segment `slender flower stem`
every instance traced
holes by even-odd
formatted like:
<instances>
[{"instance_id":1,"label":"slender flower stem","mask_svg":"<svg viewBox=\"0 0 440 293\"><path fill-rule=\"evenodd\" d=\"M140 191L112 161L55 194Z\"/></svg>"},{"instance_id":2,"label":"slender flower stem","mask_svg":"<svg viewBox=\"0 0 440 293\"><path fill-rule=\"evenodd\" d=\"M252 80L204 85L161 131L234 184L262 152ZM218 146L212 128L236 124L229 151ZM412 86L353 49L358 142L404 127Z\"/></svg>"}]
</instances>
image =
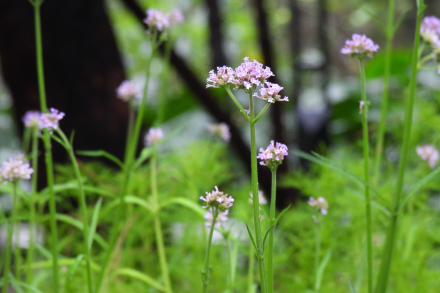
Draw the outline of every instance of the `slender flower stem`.
<instances>
[{"instance_id":1,"label":"slender flower stem","mask_svg":"<svg viewBox=\"0 0 440 293\"><path fill-rule=\"evenodd\" d=\"M367 249L368 271L368 292L371 293L373 292L373 267L372 269L373 261L372 238L372 220L371 201L369 187L370 180L369 177L369 153L368 122L367 118L368 112L368 102L366 96L366 90L365 86L366 82L364 65L362 60L359 59L362 90L362 100L364 104L362 111L363 144L364 162L364 179L366 183L365 188L365 196L366 218Z\"/></svg>"},{"instance_id":2,"label":"slender flower stem","mask_svg":"<svg viewBox=\"0 0 440 293\"><path fill-rule=\"evenodd\" d=\"M234 271L233 254L232 256L231 242L227 235L225 238L225 240L227 248L229 264L229 269L230 273L229 280L229 292L234 292L235 273Z\"/></svg>"},{"instance_id":3,"label":"slender flower stem","mask_svg":"<svg viewBox=\"0 0 440 293\"><path fill-rule=\"evenodd\" d=\"M318 278L318 271L320 259L321 251L321 221L322 217L320 213L318 213L316 226L316 230L315 257L315 277L316 275L315 284L315 291L319 292L319 288L320 284Z\"/></svg>"},{"instance_id":4,"label":"slender flower stem","mask_svg":"<svg viewBox=\"0 0 440 293\"><path fill-rule=\"evenodd\" d=\"M253 249L251 240L249 240L249 262L248 267L247 286L247 292L250 293L254 293L254 276L255 256L255 250Z\"/></svg>"},{"instance_id":5,"label":"slender flower stem","mask_svg":"<svg viewBox=\"0 0 440 293\"><path fill-rule=\"evenodd\" d=\"M419 0L418 3L417 19L412 60L412 69L410 83L409 99L406 105L406 108L404 122L404 129L403 144L399 163L397 184L396 188L396 192L393 197L393 212L391 216L391 220L383 252L381 266L375 293L385 293L386 291L391 264L397 230L397 226L405 173L406 162L409 149L413 115L413 110L417 78L419 56L418 54L420 42L420 29L423 13L426 8L423 0Z\"/></svg>"},{"instance_id":6,"label":"slender flower stem","mask_svg":"<svg viewBox=\"0 0 440 293\"><path fill-rule=\"evenodd\" d=\"M36 219L35 198L37 194L38 156L38 134L39 130L36 128L32 128L32 168L34 172L32 176L32 187L31 196L29 202L30 218L29 220L30 224L29 228L30 232L29 237L29 246L27 252L26 275L26 283L30 284L33 277L33 273L32 264L34 261L35 250L34 243L34 236L37 232L36 225L37 220ZM31 292L30 288L27 292Z\"/></svg>"},{"instance_id":7,"label":"slender flower stem","mask_svg":"<svg viewBox=\"0 0 440 293\"><path fill-rule=\"evenodd\" d=\"M169 72L170 62L169 62L172 45L172 41L169 41L164 44L165 48L165 52L163 58L163 69L161 75L161 92L159 98L159 105L157 113L157 118L155 122L156 127L157 126L162 124L165 118L165 113L167 97L168 83Z\"/></svg>"},{"instance_id":8,"label":"slender flower stem","mask_svg":"<svg viewBox=\"0 0 440 293\"><path fill-rule=\"evenodd\" d=\"M212 242L212 238L215 225L215 222L219 212L218 209L213 207L212 209L213 217L213 218L209 234L208 236L206 249L205 253L204 268L201 272L202 280L202 293L207 293L208 283L209 285L211 275L212 273L212 269L210 266L210 253Z\"/></svg>"},{"instance_id":9,"label":"slender flower stem","mask_svg":"<svg viewBox=\"0 0 440 293\"><path fill-rule=\"evenodd\" d=\"M89 244L89 229L88 222L87 207L83 185L79 168L73 149L68 139L63 132L59 129L56 130L59 135L64 143L64 147L68 153L74 170L75 176L77 180L79 193L79 197L83 220L83 248L85 252L86 256L86 270L88 290L89 293L93 293L93 284L91 270L91 256Z\"/></svg>"},{"instance_id":10,"label":"slender flower stem","mask_svg":"<svg viewBox=\"0 0 440 293\"><path fill-rule=\"evenodd\" d=\"M230 97L231 97L234 102L238 107L240 110L240 111L245 117L250 124L252 121L246 112L246 111L241 105L235 97L233 93L231 91L229 87L225 87L225 89Z\"/></svg>"},{"instance_id":11,"label":"slender flower stem","mask_svg":"<svg viewBox=\"0 0 440 293\"><path fill-rule=\"evenodd\" d=\"M6 259L4 272L3 283L2 293L6 293L7 291L8 286L11 261L12 242L13 234L15 223L17 208L17 200L16 187L17 183L15 180L13 183L13 203L11 217L8 229L8 238L6 247L5 251L5 255Z\"/></svg>"},{"instance_id":12,"label":"slender flower stem","mask_svg":"<svg viewBox=\"0 0 440 293\"><path fill-rule=\"evenodd\" d=\"M265 264L264 259L264 252L262 236L260 219L258 185L257 160L256 137L255 131L254 112L254 105L253 101L252 92L249 93L250 117L251 153L251 168L253 203L255 233L257 250L257 254L259 266L261 289L261 293L267 293L267 281Z\"/></svg>"},{"instance_id":13,"label":"slender flower stem","mask_svg":"<svg viewBox=\"0 0 440 293\"><path fill-rule=\"evenodd\" d=\"M255 123L260 119L263 114L264 114L271 104L272 103L266 103L265 107L262 110L255 118L253 121Z\"/></svg>"},{"instance_id":14,"label":"slender flower stem","mask_svg":"<svg viewBox=\"0 0 440 293\"><path fill-rule=\"evenodd\" d=\"M395 0L388 0L388 15L386 33L385 61L384 68L384 87L382 97L381 113L381 117L378 130L376 147L374 173L374 180L376 184L380 176L380 172L381 162L383 151L385 130L387 113L388 109L389 91L390 76L391 66L392 44L395 30L394 27L394 22Z\"/></svg>"},{"instance_id":15,"label":"slender flower stem","mask_svg":"<svg viewBox=\"0 0 440 293\"><path fill-rule=\"evenodd\" d=\"M276 217L275 213L276 209L276 170L272 170L272 186L271 195L270 214L269 218L270 223L269 228L271 229L269 233L269 237L268 260L268 292L273 293L274 289L274 262L273 255L274 245L274 241L273 237L274 233Z\"/></svg>"},{"instance_id":16,"label":"slender flower stem","mask_svg":"<svg viewBox=\"0 0 440 293\"><path fill-rule=\"evenodd\" d=\"M154 208L154 222L156 242L162 274L166 290L167 293L172 293L171 283L168 268L165 251L165 247L163 239L163 235L160 218L158 197L157 186L157 166L156 153L153 153L151 159L151 172L152 204Z\"/></svg>"},{"instance_id":17,"label":"slender flower stem","mask_svg":"<svg viewBox=\"0 0 440 293\"><path fill-rule=\"evenodd\" d=\"M57 230L57 225L55 217L56 211L55 196L53 187L54 183L52 154L51 151L52 148L50 138L50 134L47 130L43 130L43 139L45 150L45 157L47 181L49 192L50 227L51 227L52 254L53 286L54 293L58 293L59 291L58 265L57 248L58 241ZM41 112L48 112L46 101L46 97L44 75L43 65L41 28L40 7L43 1L35 1L33 4L34 8L35 24L36 44L37 66L37 70L39 91Z\"/></svg>"}]
</instances>

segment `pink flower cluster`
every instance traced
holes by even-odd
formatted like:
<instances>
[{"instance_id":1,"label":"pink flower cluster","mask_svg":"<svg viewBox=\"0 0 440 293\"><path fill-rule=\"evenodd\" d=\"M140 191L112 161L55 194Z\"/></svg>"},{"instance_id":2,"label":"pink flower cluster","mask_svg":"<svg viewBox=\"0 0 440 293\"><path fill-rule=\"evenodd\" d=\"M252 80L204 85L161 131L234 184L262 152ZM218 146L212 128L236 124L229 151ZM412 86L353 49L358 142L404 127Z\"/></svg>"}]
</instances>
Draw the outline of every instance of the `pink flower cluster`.
<instances>
[{"instance_id":1,"label":"pink flower cluster","mask_svg":"<svg viewBox=\"0 0 440 293\"><path fill-rule=\"evenodd\" d=\"M314 197L310 197L308 201L308 204L315 207L321 211L321 214L326 215L328 211L328 204L325 198L321 197L315 200Z\"/></svg>"},{"instance_id":2,"label":"pink flower cluster","mask_svg":"<svg viewBox=\"0 0 440 293\"><path fill-rule=\"evenodd\" d=\"M281 164L284 158L284 157L288 155L288 150L287 146L278 142L275 144L273 140L272 140L266 150L262 148L260 148L260 152L257 157L257 158L261 160L260 164L268 167L273 171Z\"/></svg>"},{"instance_id":3,"label":"pink flower cluster","mask_svg":"<svg viewBox=\"0 0 440 293\"><path fill-rule=\"evenodd\" d=\"M440 19L434 16L428 16L423 19L423 20L421 24L420 33L421 36L424 41L429 44L433 46L435 46L439 43L440 39Z\"/></svg>"},{"instance_id":4,"label":"pink flower cluster","mask_svg":"<svg viewBox=\"0 0 440 293\"><path fill-rule=\"evenodd\" d=\"M341 53L362 59L366 56L372 57L374 52L378 52L379 46L375 44L372 40L366 37L365 35L353 34L351 39L347 40L344 47L341 49Z\"/></svg>"},{"instance_id":5,"label":"pink flower cluster","mask_svg":"<svg viewBox=\"0 0 440 293\"><path fill-rule=\"evenodd\" d=\"M41 129L47 129L51 132L54 130L58 129L59 122L65 115L65 113L61 112L54 108L50 108L50 113L41 113L38 111L30 111L26 112L22 119L23 122L26 127L38 127Z\"/></svg>"},{"instance_id":6,"label":"pink flower cluster","mask_svg":"<svg viewBox=\"0 0 440 293\"><path fill-rule=\"evenodd\" d=\"M279 93L283 88L276 84L267 82L267 79L274 75L269 67L265 67L260 63L255 60L251 62L248 57L245 57L243 63L234 70L230 67L225 66L221 67L217 67L217 72L211 70L207 79L207 83L206 87L221 88L227 87L234 84L236 90L243 89L247 92L252 92L258 86L263 86L260 90L260 95L255 94L253 95L264 100L269 103L273 103L276 101L288 101L288 97L280 98Z\"/></svg>"},{"instance_id":7,"label":"pink flower cluster","mask_svg":"<svg viewBox=\"0 0 440 293\"><path fill-rule=\"evenodd\" d=\"M117 97L125 102L132 100L134 98L139 98L141 94L134 84L130 81L126 80L120 84L120 86L116 89Z\"/></svg>"},{"instance_id":8,"label":"pink flower cluster","mask_svg":"<svg viewBox=\"0 0 440 293\"><path fill-rule=\"evenodd\" d=\"M11 158L7 161L2 164L0 171L0 181L3 181L5 183L8 181L15 182L21 179L30 179L31 175L34 171L26 160L23 154L20 154Z\"/></svg>"},{"instance_id":9,"label":"pink flower cluster","mask_svg":"<svg viewBox=\"0 0 440 293\"><path fill-rule=\"evenodd\" d=\"M439 157L439 152L434 146L429 144L424 144L426 145L417 146L416 149L417 154L419 155L422 160L427 161L429 165L432 168L436 168Z\"/></svg>"},{"instance_id":10,"label":"pink flower cluster","mask_svg":"<svg viewBox=\"0 0 440 293\"><path fill-rule=\"evenodd\" d=\"M224 212L230 208L233 204L234 200L230 195L228 198L228 195L223 193L224 192L219 191L217 186L215 186L215 190L214 190L210 193L206 192L206 197L200 196L200 199L206 202L208 204L202 208L217 208L220 212Z\"/></svg>"},{"instance_id":11,"label":"pink flower cluster","mask_svg":"<svg viewBox=\"0 0 440 293\"><path fill-rule=\"evenodd\" d=\"M228 220L228 216L229 210L225 210L224 212L219 212L216 218L215 225L215 227L219 227ZM213 217L212 208L209 208L207 212L205 213L204 218L206 220L205 225L207 227L211 227L213 221Z\"/></svg>"},{"instance_id":12,"label":"pink flower cluster","mask_svg":"<svg viewBox=\"0 0 440 293\"><path fill-rule=\"evenodd\" d=\"M218 124L209 124L207 127L207 128L212 134L217 135L223 139L224 141L229 142L231 136L230 132L229 127L226 123L220 123Z\"/></svg>"},{"instance_id":13,"label":"pink flower cluster","mask_svg":"<svg viewBox=\"0 0 440 293\"><path fill-rule=\"evenodd\" d=\"M144 142L146 147L152 146L152 145L156 144L163 139L164 135L162 129L160 128L150 128L148 133L145 135Z\"/></svg>"},{"instance_id":14,"label":"pink flower cluster","mask_svg":"<svg viewBox=\"0 0 440 293\"><path fill-rule=\"evenodd\" d=\"M172 26L183 22L184 18L183 14L178 10L174 10L170 13L166 13L162 11L154 9L148 9L146 12L147 17L144 19L144 23L146 23L150 28L149 33L152 29L156 29L161 32L164 28L168 28Z\"/></svg>"},{"instance_id":15,"label":"pink flower cluster","mask_svg":"<svg viewBox=\"0 0 440 293\"><path fill-rule=\"evenodd\" d=\"M255 92L253 96L254 96L263 100L264 100L269 103L274 103L277 101L289 101L287 96L286 95L283 99L279 94L279 92L284 88L277 84L271 83L266 81L260 89L260 95L256 94Z\"/></svg>"}]
</instances>

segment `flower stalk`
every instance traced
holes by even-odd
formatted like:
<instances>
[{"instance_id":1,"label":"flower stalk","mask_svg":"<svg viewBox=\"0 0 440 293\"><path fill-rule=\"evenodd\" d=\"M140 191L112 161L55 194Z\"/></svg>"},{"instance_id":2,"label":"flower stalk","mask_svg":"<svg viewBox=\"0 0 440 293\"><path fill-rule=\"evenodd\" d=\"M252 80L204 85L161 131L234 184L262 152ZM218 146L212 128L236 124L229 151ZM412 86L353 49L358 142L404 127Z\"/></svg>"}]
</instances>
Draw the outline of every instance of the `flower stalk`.
<instances>
[{"instance_id":1,"label":"flower stalk","mask_svg":"<svg viewBox=\"0 0 440 293\"><path fill-rule=\"evenodd\" d=\"M17 183L15 180L13 183L13 203L11 216L9 225L8 226L8 237L5 252L5 257L6 257L4 273L2 293L6 293L8 288L10 268L11 263L12 241L17 211L17 195L16 191L17 187Z\"/></svg>"},{"instance_id":2,"label":"flower stalk","mask_svg":"<svg viewBox=\"0 0 440 293\"><path fill-rule=\"evenodd\" d=\"M275 216L276 208L276 169L272 171L272 184L271 197L269 227L270 231L269 233L268 262L268 288L270 293L274 293L274 255L274 232L276 221L276 214Z\"/></svg>"},{"instance_id":3,"label":"flower stalk","mask_svg":"<svg viewBox=\"0 0 440 293\"><path fill-rule=\"evenodd\" d=\"M202 284L202 293L207 293L208 284L209 284L213 269L211 265L210 264L210 254L212 243L212 238L215 225L217 216L218 216L219 212L218 208L214 207L212 207L212 212L213 218L208 237L207 242L205 253L204 263L204 267L202 271L201 270Z\"/></svg>"}]
</instances>

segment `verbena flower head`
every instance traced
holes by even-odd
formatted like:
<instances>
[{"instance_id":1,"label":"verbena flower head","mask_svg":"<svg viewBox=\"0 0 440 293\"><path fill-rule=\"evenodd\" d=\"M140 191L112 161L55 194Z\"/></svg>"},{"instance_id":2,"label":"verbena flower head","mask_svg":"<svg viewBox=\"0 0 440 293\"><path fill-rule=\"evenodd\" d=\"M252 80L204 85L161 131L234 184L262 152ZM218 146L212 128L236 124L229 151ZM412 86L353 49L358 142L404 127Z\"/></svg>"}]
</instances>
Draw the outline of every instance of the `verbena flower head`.
<instances>
[{"instance_id":1,"label":"verbena flower head","mask_svg":"<svg viewBox=\"0 0 440 293\"><path fill-rule=\"evenodd\" d=\"M144 142L146 147L152 146L162 140L164 136L163 132L161 128L150 128L148 132L145 136Z\"/></svg>"},{"instance_id":2,"label":"verbena flower head","mask_svg":"<svg viewBox=\"0 0 440 293\"><path fill-rule=\"evenodd\" d=\"M257 157L261 160L260 164L269 167L272 171L276 170L278 166L282 163L284 157L288 155L288 150L287 146L278 142L275 145L273 139L265 151L263 148L260 148L260 152Z\"/></svg>"},{"instance_id":3,"label":"verbena flower head","mask_svg":"<svg viewBox=\"0 0 440 293\"><path fill-rule=\"evenodd\" d=\"M220 88L225 87L234 79L235 73L233 69L229 67L225 66L221 67L217 67L217 71L215 74L214 70L209 71L209 76L207 79L207 83L206 88L212 87L215 88Z\"/></svg>"},{"instance_id":4,"label":"verbena flower head","mask_svg":"<svg viewBox=\"0 0 440 293\"><path fill-rule=\"evenodd\" d=\"M200 199L206 202L208 204L202 208L216 208L221 212L223 212L227 210L233 205L234 200L230 195L228 198L228 195L223 193L224 192L219 191L217 186L215 186L215 190L214 190L210 193L206 192L206 197L201 196Z\"/></svg>"},{"instance_id":5,"label":"verbena flower head","mask_svg":"<svg viewBox=\"0 0 440 293\"><path fill-rule=\"evenodd\" d=\"M148 9L146 12L147 17L144 19L144 23L145 23L151 28L147 32L149 33L156 28L159 32L171 26L176 25L184 21L184 17L180 10L176 9L169 13L164 12L156 9Z\"/></svg>"},{"instance_id":6,"label":"verbena flower head","mask_svg":"<svg viewBox=\"0 0 440 293\"><path fill-rule=\"evenodd\" d=\"M131 81L125 80L120 85L116 90L117 96L120 99L126 102L131 100L140 96L140 94L137 88Z\"/></svg>"},{"instance_id":7,"label":"verbena flower head","mask_svg":"<svg viewBox=\"0 0 440 293\"><path fill-rule=\"evenodd\" d=\"M34 171L26 160L23 154L19 154L11 158L7 161L2 164L0 171L0 176L1 180L5 182L8 181L15 182L21 179L30 179L31 175Z\"/></svg>"},{"instance_id":8,"label":"verbena flower head","mask_svg":"<svg viewBox=\"0 0 440 293\"><path fill-rule=\"evenodd\" d=\"M274 103L277 101L289 101L287 96L286 95L283 99L279 94L279 92L284 88L277 84L268 82L264 82L263 86L260 89L260 95L256 94L255 92L253 96L254 96L263 100L264 100L269 103Z\"/></svg>"},{"instance_id":9,"label":"verbena flower head","mask_svg":"<svg viewBox=\"0 0 440 293\"><path fill-rule=\"evenodd\" d=\"M177 9L174 9L174 10L167 14L168 20L170 26L176 25L181 23L185 20L183 15L181 11Z\"/></svg>"},{"instance_id":10,"label":"verbena flower head","mask_svg":"<svg viewBox=\"0 0 440 293\"><path fill-rule=\"evenodd\" d=\"M310 197L308 201L308 204L312 206L318 208L316 209L320 210L321 214L326 215L328 211L328 204L325 198L321 197L315 200L314 197Z\"/></svg>"},{"instance_id":11,"label":"verbena flower head","mask_svg":"<svg viewBox=\"0 0 440 293\"><path fill-rule=\"evenodd\" d=\"M230 83L234 84L236 89L244 89L247 91L251 91L255 87L266 81L270 77L274 75L269 67L263 68L263 64L260 63L255 60L252 62L250 62L248 57L244 57L244 62L235 69L235 78Z\"/></svg>"},{"instance_id":12,"label":"verbena flower head","mask_svg":"<svg viewBox=\"0 0 440 293\"><path fill-rule=\"evenodd\" d=\"M229 142L231 137L229 126L225 123L221 123L217 124L209 124L207 127L207 128L212 134L217 135L223 139L224 141Z\"/></svg>"},{"instance_id":13,"label":"verbena flower head","mask_svg":"<svg viewBox=\"0 0 440 293\"><path fill-rule=\"evenodd\" d=\"M65 113L61 112L60 113L57 109L51 108L50 109L50 113L42 113L40 117L41 121L40 125L40 129L48 129L50 133L54 130L58 129L58 125L60 120L65 116Z\"/></svg>"},{"instance_id":14,"label":"verbena flower head","mask_svg":"<svg viewBox=\"0 0 440 293\"><path fill-rule=\"evenodd\" d=\"M426 145L417 146L416 149L417 154L419 155L422 160L427 161L429 165L432 168L436 168L439 157L439 152L434 146L429 144L424 144Z\"/></svg>"},{"instance_id":15,"label":"verbena flower head","mask_svg":"<svg viewBox=\"0 0 440 293\"><path fill-rule=\"evenodd\" d=\"M36 128L40 126L41 120L41 112L37 111L27 111L23 117L22 120L25 126L25 127L32 128Z\"/></svg>"},{"instance_id":16,"label":"verbena flower head","mask_svg":"<svg viewBox=\"0 0 440 293\"><path fill-rule=\"evenodd\" d=\"M435 44L440 38L440 19L434 16L426 16L422 21L420 29L420 34L423 40L427 43L431 45Z\"/></svg>"},{"instance_id":17,"label":"verbena flower head","mask_svg":"<svg viewBox=\"0 0 440 293\"><path fill-rule=\"evenodd\" d=\"M372 40L366 37L365 35L353 34L351 39L347 40L344 47L341 49L341 53L362 59L366 56L372 57L374 52L378 52L379 46L375 44Z\"/></svg>"},{"instance_id":18,"label":"verbena flower head","mask_svg":"<svg viewBox=\"0 0 440 293\"><path fill-rule=\"evenodd\" d=\"M215 223L215 227L219 227L228 220L228 216L229 210L225 210L224 212L219 212L216 219ZM213 217L212 208L209 208L205 214L204 217L205 221L206 219L205 226L207 227L211 227L213 221Z\"/></svg>"}]
</instances>

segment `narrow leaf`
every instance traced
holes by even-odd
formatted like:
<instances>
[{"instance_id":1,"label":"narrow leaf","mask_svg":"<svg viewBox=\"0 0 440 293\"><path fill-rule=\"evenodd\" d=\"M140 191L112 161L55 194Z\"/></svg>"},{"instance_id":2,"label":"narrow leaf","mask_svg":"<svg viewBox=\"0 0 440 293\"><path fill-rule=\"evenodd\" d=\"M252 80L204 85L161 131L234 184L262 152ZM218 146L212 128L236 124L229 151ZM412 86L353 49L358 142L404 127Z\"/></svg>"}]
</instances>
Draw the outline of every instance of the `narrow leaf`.
<instances>
[{"instance_id":1,"label":"narrow leaf","mask_svg":"<svg viewBox=\"0 0 440 293\"><path fill-rule=\"evenodd\" d=\"M326 267L330 259L332 253L331 250L329 250L319 265L317 271L317 277L315 286L315 290L318 291L320 288L321 283L323 274Z\"/></svg>"},{"instance_id":2,"label":"narrow leaf","mask_svg":"<svg viewBox=\"0 0 440 293\"><path fill-rule=\"evenodd\" d=\"M187 208L193 211L197 214L203 217L205 213L206 213L204 209L200 207L201 206L195 203L195 202L190 200L186 198L180 197L175 197L177 198L172 198L164 202L161 206L161 208L173 204L177 204Z\"/></svg>"},{"instance_id":3,"label":"narrow leaf","mask_svg":"<svg viewBox=\"0 0 440 293\"><path fill-rule=\"evenodd\" d=\"M82 260L85 256L82 254L81 254L77 256L74 263L72 265L69 271L68 278L69 282L70 281L72 280L75 273L78 267Z\"/></svg>"},{"instance_id":4,"label":"narrow leaf","mask_svg":"<svg viewBox=\"0 0 440 293\"><path fill-rule=\"evenodd\" d=\"M256 251L258 252L257 247L251 232L247 224L246 223L246 227L252 243Z\"/></svg>"},{"instance_id":5,"label":"narrow leaf","mask_svg":"<svg viewBox=\"0 0 440 293\"><path fill-rule=\"evenodd\" d=\"M150 203L149 203L145 200L131 195L127 195L126 197L125 195L124 201L125 203L129 203L137 205L151 212L153 212L153 210Z\"/></svg>"},{"instance_id":6,"label":"narrow leaf","mask_svg":"<svg viewBox=\"0 0 440 293\"><path fill-rule=\"evenodd\" d=\"M417 182L413 187L408 193L402 202L400 208L402 208L414 194L418 191L426 184L431 180L435 178L439 173L440 175L440 167L438 167L426 176Z\"/></svg>"},{"instance_id":7,"label":"narrow leaf","mask_svg":"<svg viewBox=\"0 0 440 293\"><path fill-rule=\"evenodd\" d=\"M151 277L145 274L133 269L129 268L122 268L117 271L117 275L127 276L136 279L145 283L161 291L166 292L166 288L164 287L159 283Z\"/></svg>"},{"instance_id":8,"label":"narrow leaf","mask_svg":"<svg viewBox=\"0 0 440 293\"><path fill-rule=\"evenodd\" d=\"M357 293L351 280L349 280L349 283L350 293Z\"/></svg>"},{"instance_id":9,"label":"narrow leaf","mask_svg":"<svg viewBox=\"0 0 440 293\"><path fill-rule=\"evenodd\" d=\"M103 150L98 150L94 151L77 151L75 152L79 155L91 157L104 157L112 161L116 164L122 169L124 169L124 165L118 158L111 154Z\"/></svg>"},{"instance_id":10,"label":"narrow leaf","mask_svg":"<svg viewBox=\"0 0 440 293\"><path fill-rule=\"evenodd\" d=\"M102 197L101 197L96 204L92 215L92 222L91 222L88 240L88 245L89 249L91 249L97 226L99 217L99 214L102 202Z\"/></svg>"},{"instance_id":11,"label":"narrow leaf","mask_svg":"<svg viewBox=\"0 0 440 293\"><path fill-rule=\"evenodd\" d=\"M291 206L290 204L289 206L284 209L283 210L277 217L275 221L275 226L279 220L284 214Z\"/></svg>"},{"instance_id":12,"label":"narrow leaf","mask_svg":"<svg viewBox=\"0 0 440 293\"><path fill-rule=\"evenodd\" d=\"M263 250L265 246L265 242L268 236L270 231L275 228L275 225L271 227L267 230L263 239Z\"/></svg>"}]
</instances>

